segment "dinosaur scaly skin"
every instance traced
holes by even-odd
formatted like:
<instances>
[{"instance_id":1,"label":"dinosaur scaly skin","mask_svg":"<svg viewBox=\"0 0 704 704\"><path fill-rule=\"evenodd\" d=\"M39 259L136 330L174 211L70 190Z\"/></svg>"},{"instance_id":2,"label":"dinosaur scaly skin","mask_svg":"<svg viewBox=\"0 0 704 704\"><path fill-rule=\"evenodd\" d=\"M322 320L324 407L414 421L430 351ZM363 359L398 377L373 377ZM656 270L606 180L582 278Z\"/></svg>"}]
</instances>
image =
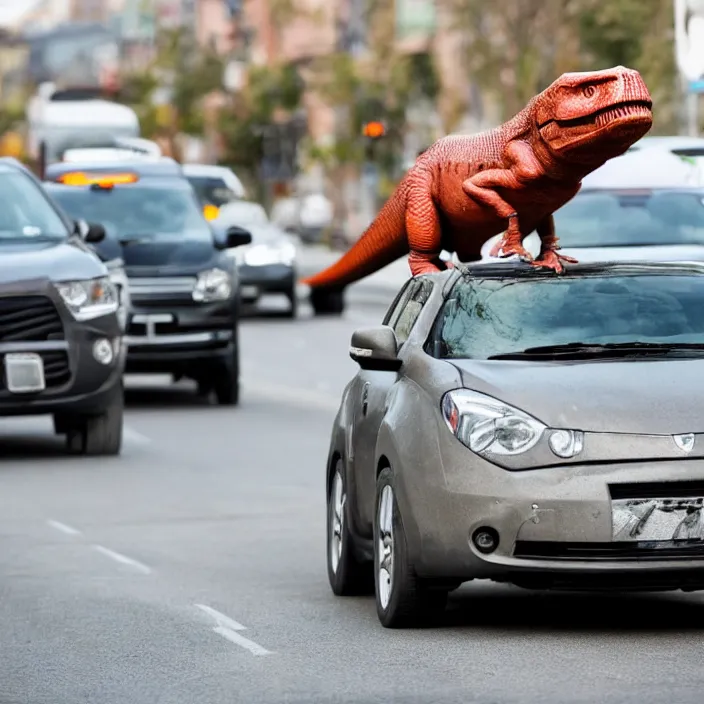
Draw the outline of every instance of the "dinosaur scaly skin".
<instances>
[{"instance_id":1,"label":"dinosaur scaly skin","mask_svg":"<svg viewBox=\"0 0 704 704\"><path fill-rule=\"evenodd\" d=\"M562 272L562 261L576 263L574 259L559 255L552 214L577 194L583 178L608 160L625 152L630 146L648 132L652 124L652 102L649 92L638 71L619 66L604 71L564 73L511 120L492 130L472 136L450 136L440 139L420 156L363 235L334 265L302 282L314 288L341 288L378 270L408 253L412 276L444 269L446 264L438 257L443 249L456 252L460 262L479 259L482 244L498 233L506 232L490 254L505 257L516 254L536 265ZM541 240L541 253L534 262L521 241L535 229Z\"/></svg>"}]
</instances>

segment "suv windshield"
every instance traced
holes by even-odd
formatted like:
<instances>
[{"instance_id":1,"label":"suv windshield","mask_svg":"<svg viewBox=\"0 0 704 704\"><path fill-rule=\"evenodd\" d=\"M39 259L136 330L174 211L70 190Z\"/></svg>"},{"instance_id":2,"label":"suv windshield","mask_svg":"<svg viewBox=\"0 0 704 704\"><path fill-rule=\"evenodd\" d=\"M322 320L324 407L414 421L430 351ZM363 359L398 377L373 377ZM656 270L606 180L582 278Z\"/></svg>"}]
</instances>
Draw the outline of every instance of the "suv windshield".
<instances>
[{"instance_id":1,"label":"suv windshield","mask_svg":"<svg viewBox=\"0 0 704 704\"><path fill-rule=\"evenodd\" d=\"M211 204L220 207L225 204L238 199L236 194L228 187L223 179L215 177L197 176L189 176L187 178L200 200L204 204Z\"/></svg>"},{"instance_id":2,"label":"suv windshield","mask_svg":"<svg viewBox=\"0 0 704 704\"><path fill-rule=\"evenodd\" d=\"M485 359L498 355L518 353L530 348L576 343L595 344L642 342L670 344L704 344L704 275L671 274L649 274L564 276L557 279L498 280L494 279L458 280L438 316L431 339L431 346L436 357Z\"/></svg>"},{"instance_id":3,"label":"suv windshield","mask_svg":"<svg viewBox=\"0 0 704 704\"><path fill-rule=\"evenodd\" d=\"M659 191L661 192L629 193L605 192L580 194L554 213L555 224L561 246L565 248L652 245L693 244L704 245L704 194Z\"/></svg>"},{"instance_id":4,"label":"suv windshield","mask_svg":"<svg viewBox=\"0 0 704 704\"><path fill-rule=\"evenodd\" d=\"M42 239L64 239L69 235L66 225L39 186L32 181L26 174L16 170L2 170L0 174L0 241L22 241Z\"/></svg>"},{"instance_id":5,"label":"suv windshield","mask_svg":"<svg viewBox=\"0 0 704 704\"><path fill-rule=\"evenodd\" d=\"M108 236L120 239L129 239L137 237L166 238L176 236L212 240L212 233L190 189L145 185L117 186L111 189L101 189L62 187L51 189L51 194L71 217L101 224L105 227Z\"/></svg>"}]
</instances>

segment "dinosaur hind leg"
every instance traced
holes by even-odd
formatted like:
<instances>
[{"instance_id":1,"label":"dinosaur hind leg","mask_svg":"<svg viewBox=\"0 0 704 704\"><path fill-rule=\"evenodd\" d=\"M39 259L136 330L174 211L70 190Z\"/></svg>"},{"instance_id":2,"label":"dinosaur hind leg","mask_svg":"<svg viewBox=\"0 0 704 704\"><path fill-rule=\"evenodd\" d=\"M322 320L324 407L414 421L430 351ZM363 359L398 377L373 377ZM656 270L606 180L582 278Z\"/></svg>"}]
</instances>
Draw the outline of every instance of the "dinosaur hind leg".
<instances>
[{"instance_id":1,"label":"dinosaur hind leg","mask_svg":"<svg viewBox=\"0 0 704 704\"><path fill-rule=\"evenodd\" d=\"M504 234L495 244L490 252L490 257L498 257L505 258L513 255L517 255L523 260L528 261L532 261L533 257L525 248L522 243L525 235L520 230L517 213L514 213L509 216L509 223L507 231Z\"/></svg>"},{"instance_id":2,"label":"dinosaur hind leg","mask_svg":"<svg viewBox=\"0 0 704 704\"><path fill-rule=\"evenodd\" d=\"M432 199L430 183L424 179L409 186L406 210L406 230L410 251L408 259L410 269L413 276L436 273L447 268L440 256L442 249L441 225L436 206Z\"/></svg>"},{"instance_id":3,"label":"dinosaur hind leg","mask_svg":"<svg viewBox=\"0 0 704 704\"><path fill-rule=\"evenodd\" d=\"M542 267L551 269L558 273L562 273L564 269L563 263L578 263L578 260L558 253L558 239L555 233L554 222L552 215L550 215L537 226L537 232L541 239L541 248L539 256L532 264L537 267Z\"/></svg>"}]
</instances>

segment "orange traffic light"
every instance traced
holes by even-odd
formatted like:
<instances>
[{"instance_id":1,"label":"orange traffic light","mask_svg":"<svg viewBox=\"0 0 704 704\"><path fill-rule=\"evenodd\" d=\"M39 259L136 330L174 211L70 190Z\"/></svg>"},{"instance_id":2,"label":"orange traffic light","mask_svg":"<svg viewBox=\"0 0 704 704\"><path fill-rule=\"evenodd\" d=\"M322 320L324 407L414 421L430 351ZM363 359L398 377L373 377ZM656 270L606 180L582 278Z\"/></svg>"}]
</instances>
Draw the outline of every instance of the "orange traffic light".
<instances>
[{"instance_id":1,"label":"orange traffic light","mask_svg":"<svg viewBox=\"0 0 704 704\"><path fill-rule=\"evenodd\" d=\"M382 122L372 121L364 124L363 128L363 132L364 136L374 139L381 137L385 134L385 128Z\"/></svg>"}]
</instances>

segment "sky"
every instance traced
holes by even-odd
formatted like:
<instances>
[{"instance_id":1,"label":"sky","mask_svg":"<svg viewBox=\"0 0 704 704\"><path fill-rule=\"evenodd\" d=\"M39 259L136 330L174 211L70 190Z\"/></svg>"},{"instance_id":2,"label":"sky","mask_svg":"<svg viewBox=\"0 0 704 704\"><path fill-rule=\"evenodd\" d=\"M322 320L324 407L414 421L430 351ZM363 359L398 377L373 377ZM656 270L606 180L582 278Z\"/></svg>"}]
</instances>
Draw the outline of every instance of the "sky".
<instances>
[{"instance_id":1,"label":"sky","mask_svg":"<svg viewBox=\"0 0 704 704\"><path fill-rule=\"evenodd\" d=\"M0 26L5 26L12 25L22 16L30 12L39 4L41 0L0 0Z\"/></svg>"}]
</instances>

